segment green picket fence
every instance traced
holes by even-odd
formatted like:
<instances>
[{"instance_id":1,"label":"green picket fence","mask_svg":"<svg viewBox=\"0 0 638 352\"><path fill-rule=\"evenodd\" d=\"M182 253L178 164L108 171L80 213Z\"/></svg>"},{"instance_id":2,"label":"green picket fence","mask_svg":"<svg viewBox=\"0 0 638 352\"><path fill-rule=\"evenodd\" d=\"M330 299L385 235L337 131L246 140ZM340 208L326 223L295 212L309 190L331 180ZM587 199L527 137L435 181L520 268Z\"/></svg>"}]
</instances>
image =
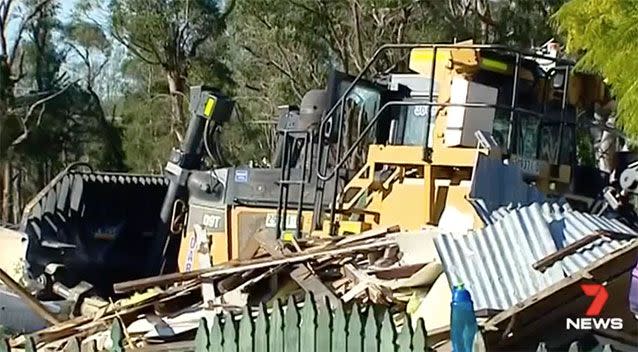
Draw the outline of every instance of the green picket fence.
<instances>
[{"instance_id":1,"label":"green picket fence","mask_svg":"<svg viewBox=\"0 0 638 352\"><path fill-rule=\"evenodd\" d=\"M215 318L210 329L202 321L196 339L196 351L283 352L313 352L346 351L352 352L365 351L375 352L416 351L427 351L426 332L421 319L413 330L408 324L398 334L396 325L386 309L371 306L361 309L355 304L347 314L345 307L326 308L327 302L319 310L312 297L307 297L303 306L299 308L291 298L284 309L277 302L269 314L263 305L255 318L245 309L239 322L227 314L224 320L219 316Z\"/></svg>"},{"instance_id":2,"label":"green picket fence","mask_svg":"<svg viewBox=\"0 0 638 352\"><path fill-rule=\"evenodd\" d=\"M403 352L432 351L427 345L427 336L422 319L413 327L409 324L404 324L399 328L387 310L381 307L372 306L360 307L355 305L347 307L343 306L331 308L327 302L318 306L311 296L307 296L304 303L300 308L291 297L285 305L276 301L270 312L262 305L256 315L247 308L238 316L227 313L215 317L211 323L201 319L194 341L187 341L154 346L146 350L153 351L237 352L327 352L331 351L350 352ZM124 331L119 321L115 320L111 328L111 352L134 351L126 346ZM64 350L71 352L97 352L96 346L82 346L79 340L72 338ZM25 348L26 352L36 351L35 345L32 339L28 337ZM12 352L7 342L0 338L0 352ZM569 352L581 352L581 347L575 342L569 347ZM538 347L537 352L554 352L541 343ZM611 346L605 346L604 351L612 351Z\"/></svg>"},{"instance_id":3,"label":"green picket fence","mask_svg":"<svg viewBox=\"0 0 638 352\"><path fill-rule=\"evenodd\" d=\"M300 306L290 297L286 304L275 302L270 312L262 305L255 314L245 307L240 315L235 316L229 313L216 316L211 323L202 318L194 340L186 344L167 344L165 349L159 346L152 350L174 350L179 346L184 346L178 350L233 352L315 352L346 351L351 352L364 351L377 352L414 351L428 351L426 343L426 333L422 319L413 328L408 324L397 333L397 326L386 309L376 306L360 307L356 304L348 307L343 306L330 308L327 301L319 306L309 294ZM120 352L125 350L125 336L121 324L116 320L111 327L112 352ZM82 346L78 340L71 340L65 351L86 352L88 347ZM33 340L28 338L25 348L27 352L36 350ZM0 343L0 352L10 352L8 342Z\"/></svg>"}]
</instances>

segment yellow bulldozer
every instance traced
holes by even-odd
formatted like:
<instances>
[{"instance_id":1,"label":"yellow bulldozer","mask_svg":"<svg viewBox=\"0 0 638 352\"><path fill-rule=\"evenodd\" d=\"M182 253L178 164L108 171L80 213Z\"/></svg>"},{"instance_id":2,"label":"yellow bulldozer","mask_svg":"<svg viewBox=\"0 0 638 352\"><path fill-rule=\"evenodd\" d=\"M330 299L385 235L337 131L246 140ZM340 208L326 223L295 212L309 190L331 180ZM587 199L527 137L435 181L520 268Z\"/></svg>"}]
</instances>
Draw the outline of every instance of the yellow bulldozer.
<instances>
[{"instance_id":1,"label":"yellow bulldozer","mask_svg":"<svg viewBox=\"0 0 638 352\"><path fill-rule=\"evenodd\" d=\"M113 283L176 270L184 272L252 255L251 239L259 232L267 231L280 239L356 234L375 227L399 224L402 229L413 230L436 225L452 232L481 228L490 211L508 204L523 204L550 198L561 198L577 207L588 207L607 183L606 176L578 165L576 132L583 114L591 113L593 105L609 100L601 78L574 72L572 62L541 54L501 46L464 43L456 44L391 44L380 47L361 72L355 76L333 71L325 88L309 91L298 106L283 107L276 125L277 145L273 152L270 168L234 167L203 170L203 157L218 158L219 148L213 132L230 118L234 103L215 89L203 86L190 88L191 120L183 144L172 151L163 176L134 175L66 169L27 206L20 229L29 235L28 259L32 274L43 283L62 280L68 287L87 280L105 295L112 294ZM409 71L371 77L368 70L387 51L409 51ZM50 268L51 262L67 269L53 274Z\"/></svg>"},{"instance_id":2,"label":"yellow bulldozer","mask_svg":"<svg viewBox=\"0 0 638 352\"><path fill-rule=\"evenodd\" d=\"M578 112L606 99L604 85L596 77L574 74L571 63L501 47L462 44L458 45L422 45L411 48L409 67L412 72L387 75L384 84L336 72L331 75L327 89L308 92L299 108L287 107L280 118L277 128L279 143L274 155L275 167L270 169L233 168L216 171L227 192L217 207L191 190L188 219L183 227L179 265L182 272L200 268L195 258L201 242L209 245L213 265L251 254L249 241L260 230L271 229L278 238L355 234L374 227L400 224L403 229L415 230L428 226L442 226L451 231L464 231L484 226L482 215L499 206L542 200L546 196L569 197L576 152L576 117ZM511 184L497 192L503 181ZM206 183L210 176L205 173L200 180Z\"/></svg>"}]
</instances>

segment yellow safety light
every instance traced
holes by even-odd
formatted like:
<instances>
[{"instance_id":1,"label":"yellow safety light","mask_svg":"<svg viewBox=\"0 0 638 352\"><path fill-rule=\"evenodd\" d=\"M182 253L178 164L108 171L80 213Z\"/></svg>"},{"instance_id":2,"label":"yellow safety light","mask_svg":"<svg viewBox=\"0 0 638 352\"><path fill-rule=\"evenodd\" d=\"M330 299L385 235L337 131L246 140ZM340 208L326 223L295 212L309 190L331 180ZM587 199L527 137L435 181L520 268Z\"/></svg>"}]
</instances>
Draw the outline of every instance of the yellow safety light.
<instances>
[{"instance_id":1,"label":"yellow safety light","mask_svg":"<svg viewBox=\"0 0 638 352\"><path fill-rule=\"evenodd\" d=\"M205 104L204 110L204 114L206 118L211 118L214 111L214 110L217 100L214 96L209 96Z\"/></svg>"},{"instance_id":2,"label":"yellow safety light","mask_svg":"<svg viewBox=\"0 0 638 352\"><path fill-rule=\"evenodd\" d=\"M508 73L508 66L506 63L491 59L486 58L482 58L481 63L481 68L488 70L504 73Z\"/></svg>"}]
</instances>

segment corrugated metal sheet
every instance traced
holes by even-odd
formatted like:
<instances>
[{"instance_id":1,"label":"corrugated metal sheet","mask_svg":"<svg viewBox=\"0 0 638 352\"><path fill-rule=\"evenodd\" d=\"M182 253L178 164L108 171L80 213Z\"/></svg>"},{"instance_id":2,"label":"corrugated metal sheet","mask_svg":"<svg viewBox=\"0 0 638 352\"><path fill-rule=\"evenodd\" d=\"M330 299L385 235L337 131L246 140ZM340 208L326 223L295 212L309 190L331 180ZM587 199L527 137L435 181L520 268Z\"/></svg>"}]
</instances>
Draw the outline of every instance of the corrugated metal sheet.
<instances>
[{"instance_id":1,"label":"corrugated metal sheet","mask_svg":"<svg viewBox=\"0 0 638 352\"><path fill-rule=\"evenodd\" d=\"M529 185L523 181L523 173L519 166L506 165L499 159L490 158L484 155L480 154L474 172L470 193L470 197L474 199L483 199L488 210L492 211L502 206L510 204L530 204L534 202L541 202L545 201L546 196L534 186Z\"/></svg>"},{"instance_id":2,"label":"corrugated metal sheet","mask_svg":"<svg viewBox=\"0 0 638 352\"><path fill-rule=\"evenodd\" d=\"M619 248L629 244L630 240L620 240L600 239L588 245L577 252L559 261L543 273L532 268L535 262L596 231L601 230L629 234L636 237L636 232L618 221L573 211L564 206L548 203L534 203L525 207L499 212L500 219L480 230L463 235L441 234L435 237L435 244L451 284L464 283L472 293L476 309L506 309L566 277Z\"/></svg>"},{"instance_id":3,"label":"corrugated metal sheet","mask_svg":"<svg viewBox=\"0 0 638 352\"><path fill-rule=\"evenodd\" d=\"M541 203L547 201L546 196L535 187L524 182L522 169L517 166L504 164L500 159L490 158L484 155L479 154L472 179L471 187L469 195L470 202L474 207L479 215L486 224L491 223L490 217L493 212L502 207L510 205L519 206L525 206L535 202Z\"/></svg>"},{"instance_id":4,"label":"corrugated metal sheet","mask_svg":"<svg viewBox=\"0 0 638 352\"><path fill-rule=\"evenodd\" d=\"M0 286L0 326L3 326L14 332L29 333L46 328L48 325L46 321L41 318L16 295ZM56 303L43 302L44 306L52 313L57 314L61 312L60 308Z\"/></svg>"},{"instance_id":5,"label":"corrugated metal sheet","mask_svg":"<svg viewBox=\"0 0 638 352\"><path fill-rule=\"evenodd\" d=\"M544 214L549 214L549 216L561 216L562 213L568 211L572 211L571 207L563 198L555 202L547 202L540 204ZM520 204L516 205L510 204L499 208L495 210L488 215L488 223L492 224L500 220L513 211L521 208L524 206Z\"/></svg>"}]
</instances>

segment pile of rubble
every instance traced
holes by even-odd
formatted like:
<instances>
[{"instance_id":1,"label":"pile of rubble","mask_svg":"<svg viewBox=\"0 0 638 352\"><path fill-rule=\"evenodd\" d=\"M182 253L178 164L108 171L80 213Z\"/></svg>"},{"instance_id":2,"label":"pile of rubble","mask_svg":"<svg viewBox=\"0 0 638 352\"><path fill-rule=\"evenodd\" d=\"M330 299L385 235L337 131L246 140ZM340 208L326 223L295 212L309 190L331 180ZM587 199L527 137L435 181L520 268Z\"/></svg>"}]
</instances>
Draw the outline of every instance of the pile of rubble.
<instances>
[{"instance_id":1,"label":"pile of rubble","mask_svg":"<svg viewBox=\"0 0 638 352\"><path fill-rule=\"evenodd\" d=\"M72 337L102 346L108 339L108 331L114 319L119 319L127 329L128 336L135 345L144 345L149 338L157 343L193 331L202 317L224 311L241 311L244 306L270 305L276 300L285 300L290 296L303 296L309 291L320 304L329 304L333 307L343 303L385 305L393 312L404 312L415 290L426 291L442 273L442 267L435 254L433 245L429 245L430 256L423 255L426 251L415 234L401 233L398 226L373 229L357 235L305 240L276 240L274 232L264 231L258 233L240 255L240 259L216 266L190 272L170 274L115 284L114 289L117 294L133 295L130 298L110 303L74 318L35 332L29 335L40 346L59 347ZM12 340L12 346L22 346L26 340L23 335Z\"/></svg>"},{"instance_id":2,"label":"pile of rubble","mask_svg":"<svg viewBox=\"0 0 638 352\"><path fill-rule=\"evenodd\" d=\"M638 233L618 221L575 211L564 205L533 203L527 206L502 208L492 213L483 229L461 234L442 233L437 227L415 232L402 232L398 226L376 228L357 235L324 238L296 239L288 236L278 239L272 230L260 231L241 252L238 259L211 268L208 253L201 252L200 269L119 283L114 286L115 292L128 298L101 304L90 297L75 296L85 302L74 302L74 317L51 325L28 335L41 348L59 349L72 340L79 340L98 349L108 348L110 328L115 320L121 322L130 346L141 346L179 340L192 340L201 318L209 319L223 312L241 312L244 307L272 306L273 302L312 294L316 302L334 307L342 304L383 305L399 321L408 313L412 321L423 318L430 346L449 339L451 284L464 283L471 292L486 344L508 349L518 347L527 337L537 345L539 336L559 344L583 337L583 331L564 332L565 317L580 316L591 300L580 292L579 284L585 281L606 282L610 291L609 314L620 317L631 324L633 317L627 315L626 302L628 281L638 253ZM613 336L601 337L631 344L632 337L638 335L638 329L629 328ZM24 346L27 335L15 337L10 341L13 347ZM92 309L78 309L88 302ZM550 331L541 327L555 327Z\"/></svg>"}]
</instances>

